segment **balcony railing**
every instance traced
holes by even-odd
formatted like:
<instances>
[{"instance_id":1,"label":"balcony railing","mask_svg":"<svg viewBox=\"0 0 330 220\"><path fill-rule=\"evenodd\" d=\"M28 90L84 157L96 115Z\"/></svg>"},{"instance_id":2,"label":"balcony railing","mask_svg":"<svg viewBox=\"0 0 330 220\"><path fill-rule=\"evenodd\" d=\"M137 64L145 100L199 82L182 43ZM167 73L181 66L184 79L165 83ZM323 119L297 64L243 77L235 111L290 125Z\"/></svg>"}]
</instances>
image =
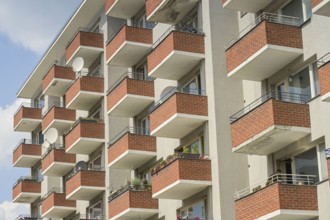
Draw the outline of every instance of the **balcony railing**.
<instances>
[{"instance_id":1,"label":"balcony railing","mask_svg":"<svg viewBox=\"0 0 330 220\"><path fill-rule=\"evenodd\" d=\"M64 145L60 144L58 144L54 143L56 144L51 144L51 146L47 148L47 149L42 156L42 160L43 159L48 155L49 155L50 152L54 149L64 150L65 149Z\"/></svg>"},{"instance_id":2,"label":"balcony railing","mask_svg":"<svg viewBox=\"0 0 330 220\"><path fill-rule=\"evenodd\" d=\"M28 176L22 176L24 177L20 177L13 185L13 189L14 188L21 182L40 182L42 181L37 179L39 178Z\"/></svg>"},{"instance_id":3,"label":"balcony railing","mask_svg":"<svg viewBox=\"0 0 330 220\"><path fill-rule=\"evenodd\" d=\"M23 214L24 215L20 215L14 220L41 220L41 217L32 217L31 215L27 215Z\"/></svg>"},{"instance_id":4,"label":"balcony railing","mask_svg":"<svg viewBox=\"0 0 330 220\"><path fill-rule=\"evenodd\" d=\"M105 171L104 167L103 166L99 166L95 165L91 168L89 167L87 167L87 163L85 167L83 166L80 167L76 169L72 170L72 172L71 173L67 175L66 181L70 180L72 178L80 171Z\"/></svg>"},{"instance_id":5,"label":"balcony railing","mask_svg":"<svg viewBox=\"0 0 330 220\"><path fill-rule=\"evenodd\" d=\"M50 189L41 199L42 201L46 199L48 197L53 193L65 193L65 190L63 188L59 187L54 187Z\"/></svg>"},{"instance_id":6,"label":"balcony railing","mask_svg":"<svg viewBox=\"0 0 330 220\"><path fill-rule=\"evenodd\" d=\"M34 143L32 140L28 139L24 139L26 138L22 139L21 139L19 143L17 144L13 150L13 152L17 150L18 149L20 145L24 144L29 145L40 145L43 143Z\"/></svg>"},{"instance_id":7,"label":"balcony railing","mask_svg":"<svg viewBox=\"0 0 330 220\"><path fill-rule=\"evenodd\" d=\"M110 147L116 142L123 136L127 133L135 134L146 135L150 135L150 129L148 129L140 127L127 127L124 129L115 136L108 142L108 146Z\"/></svg>"},{"instance_id":8,"label":"balcony railing","mask_svg":"<svg viewBox=\"0 0 330 220\"><path fill-rule=\"evenodd\" d=\"M73 220L100 220L98 219L102 220L104 219L102 215L98 215L97 217L93 217L89 215L85 214L79 214L75 215L72 219Z\"/></svg>"},{"instance_id":9,"label":"balcony railing","mask_svg":"<svg viewBox=\"0 0 330 220\"><path fill-rule=\"evenodd\" d=\"M266 102L270 99L274 99L286 102L297 103L301 103L301 104L305 103L311 98L307 95L295 93L280 92L274 91L270 91L256 100L239 111L230 117L230 122L232 123L236 121L256 108Z\"/></svg>"},{"instance_id":10,"label":"balcony railing","mask_svg":"<svg viewBox=\"0 0 330 220\"><path fill-rule=\"evenodd\" d=\"M21 108L25 107L26 108L31 108L42 109L44 107L44 103L38 103L40 104L35 103L31 103L23 102L18 108L14 114L15 116L21 109Z\"/></svg>"},{"instance_id":11,"label":"balcony railing","mask_svg":"<svg viewBox=\"0 0 330 220\"><path fill-rule=\"evenodd\" d=\"M63 101L51 101L48 106L47 110L43 112L42 117L46 116L53 107L65 108L64 103Z\"/></svg>"},{"instance_id":12,"label":"balcony railing","mask_svg":"<svg viewBox=\"0 0 330 220\"><path fill-rule=\"evenodd\" d=\"M317 61L317 67L320 68L324 65L330 62L330 52L328 53L319 59Z\"/></svg>"}]
</instances>

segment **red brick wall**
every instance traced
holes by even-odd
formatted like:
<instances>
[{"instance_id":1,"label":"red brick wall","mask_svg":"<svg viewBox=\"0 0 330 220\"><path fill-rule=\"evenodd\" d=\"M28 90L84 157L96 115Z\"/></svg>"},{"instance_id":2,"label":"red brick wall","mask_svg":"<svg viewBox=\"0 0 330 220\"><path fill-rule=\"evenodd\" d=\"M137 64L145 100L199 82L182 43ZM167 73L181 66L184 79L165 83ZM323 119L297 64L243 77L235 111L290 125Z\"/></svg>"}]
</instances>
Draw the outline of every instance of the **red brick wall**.
<instances>
[{"instance_id":1,"label":"red brick wall","mask_svg":"<svg viewBox=\"0 0 330 220\"><path fill-rule=\"evenodd\" d=\"M135 191L129 190L124 193L120 195L120 196L109 202L109 218L111 218L121 213L130 208L155 209L158 209L158 200L156 199L152 199L152 195L151 192L147 191Z\"/></svg>"},{"instance_id":2,"label":"red brick wall","mask_svg":"<svg viewBox=\"0 0 330 220\"><path fill-rule=\"evenodd\" d=\"M311 0L312 9L313 8L315 7L322 2L324 0Z\"/></svg>"},{"instance_id":3,"label":"red brick wall","mask_svg":"<svg viewBox=\"0 0 330 220\"><path fill-rule=\"evenodd\" d=\"M236 220L255 220L255 219L280 209L299 210L318 210L317 197L317 190L316 186L291 185L287 185L276 183L239 200L235 201L236 213Z\"/></svg>"},{"instance_id":4,"label":"red brick wall","mask_svg":"<svg viewBox=\"0 0 330 220\"><path fill-rule=\"evenodd\" d=\"M152 81L137 80L131 79L127 77L113 90L108 94L107 99L107 109L108 111L116 105L125 95L130 94L143 96L154 97L154 82Z\"/></svg>"},{"instance_id":5,"label":"red brick wall","mask_svg":"<svg viewBox=\"0 0 330 220\"><path fill-rule=\"evenodd\" d=\"M42 170L43 172L50 166L55 162L59 162L72 163L76 164L76 155L66 153L64 149L52 149L52 150L47 156L42 159Z\"/></svg>"},{"instance_id":6,"label":"red brick wall","mask_svg":"<svg viewBox=\"0 0 330 220\"><path fill-rule=\"evenodd\" d=\"M267 44L297 48L302 48L302 35L301 28L292 26L285 25L281 24L271 23L267 21L263 21L256 27L243 37L231 47L226 51L227 71L229 73L253 55Z\"/></svg>"},{"instance_id":7,"label":"red brick wall","mask_svg":"<svg viewBox=\"0 0 330 220\"><path fill-rule=\"evenodd\" d=\"M115 53L122 45L128 41L132 42L148 44L152 45L153 39L152 34L152 30L150 29L136 27L132 27L128 26L125 25L109 43L106 48L106 58L107 60L112 57Z\"/></svg>"},{"instance_id":8,"label":"red brick wall","mask_svg":"<svg viewBox=\"0 0 330 220\"><path fill-rule=\"evenodd\" d=\"M211 160L187 159L178 159L173 162L162 169L158 172L152 175L152 193L154 194L175 182L180 179L189 180L212 181L211 170Z\"/></svg>"},{"instance_id":9,"label":"red brick wall","mask_svg":"<svg viewBox=\"0 0 330 220\"><path fill-rule=\"evenodd\" d=\"M104 93L104 79L99 77L86 76L82 76L73 83L66 93L66 102L67 104L71 102L76 95L81 91L95 92L100 93Z\"/></svg>"},{"instance_id":10,"label":"red brick wall","mask_svg":"<svg viewBox=\"0 0 330 220\"><path fill-rule=\"evenodd\" d=\"M20 144L20 145L13 153L13 163L14 163L23 155L40 156L41 156L41 147L40 145L28 144Z\"/></svg>"},{"instance_id":11,"label":"red brick wall","mask_svg":"<svg viewBox=\"0 0 330 220\"><path fill-rule=\"evenodd\" d=\"M173 31L149 54L147 58L148 62L148 71L150 72L166 58L172 51L176 50L180 51L198 53L203 54L205 53L204 44L204 35L200 35L196 34L188 33Z\"/></svg>"},{"instance_id":12,"label":"red brick wall","mask_svg":"<svg viewBox=\"0 0 330 220\"><path fill-rule=\"evenodd\" d=\"M127 133L108 148L108 158L109 164L120 156L128 150L148 151L152 152L156 152L156 137L136 134Z\"/></svg>"},{"instance_id":13,"label":"red brick wall","mask_svg":"<svg viewBox=\"0 0 330 220\"><path fill-rule=\"evenodd\" d=\"M79 187L82 186L101 187L105 187L105 173L106 172L102 171L82 170L77 173L71 178L66 182L66 194L67 196Z\"/></svg>"},{"instance_id":14,"label":"red brick wall","mask_svg":"<svg viewBox=\"0 0 330 220\"><path fill-rule=\"evenodd\" d=\"M42 131L44 131L51 123L52 122L57 119L58 120L76 121L76 111L71 109L69 109L53 106L51 110L43 117L42 122Z\"/></svg>"},{"instance_id":15,"label":"red brick wall","mask_svg":"<svg viewBox=\"0 0 330 220\"><path fill-rule=\"evenodd\" d=\"M20 181L13 189L12 193L12 197L13 199L17 197L19 194L23 192L28 193L41 193L41 182L25 181Z\"/></svg>"},{"instance_id":16,"label":"red brick wall","mask_svg":"<svg viewBox=\"0 0 330 220\"><path fill-rule=\"evenodd\" d=\"M330 92L330 62L322 66L318 69L319 80L320 84L320 95L324 95L329 92Z\"/></svg>"},{"instance_id":17,"label":"red brick wall","mask_svg":"<svg viewBox=\"0 0 330 220\"><path fill-rule=\"evenodd\" d=\"M116 0L106 0L105 5L106 12L112 7Z\"/></svg>"},{"instance_id":18,"label":"red brick wall","mask_svg":"<svg viewBox=\"0 0 330 220\"><path fill-rule=\"evenodd\" d=\"M74 200L66 200L66 196L65 193L52 193L43 201L42 202L42 214L46 213L49 210L55 206L66 207L76 207L76 201Z\"/></svg>"},{"instance_id":19,"label":"red brick wall","mask_svg":"<svg viewBox=\"0 0 330 220\"><path fill-rule=\"evenodd\" d=\"M91 122L81 122L75 127L66 135L65 140L65 147L66 149L70 148L72 144L80 138L87 138L104 139L105 137L104 125L103 123Z\"/></svg>"},{"instance_id":20,"label":"red brick wall","mask_svg":"<svg viewBox=\"0 0 330 220\"><path fill-rule=\"evenodd\" d=\"M75 73L71 67L66 67L54 65L53 66L42 80L42 90L45 91L46 89L53 80L55 78L63 79L74 80L75 78Z\"/></svg>"},{"instance_id":21,"label":"red brick wall","mask_svg":"<svg viewBox=\"0 0 330 220\"><path fill-rule=\"evenodd\" d=\"M103 48L103 34L99 33L97 33L87 32L81 31L77 33L77 34L66 50L66 61L68 61L80 46L86 46L99 48Z\"/></svg>"},{"instance_id":22,"label":"red brick wall","mask_svg":"<svg viewBox=\"0 0 330 220\"><path fill-rule=\"evenodd\" d=\"M309 106L306 104L300 104L284 102L272 99L270 100L248 113L233 123L231 125L232 139L232 143L233 147L237 147L240 144L265 130L271 126L274 125L293 126L310 128L310 121Z\"/></svg>"},{"instance_id":23,"label":"red brick wall","mask_svg":"<svg viewBox=\"0 0 330 220\"><path fill-rule=\"evenodd\" d=\"M164 1L162 0L146 0L146 15L147 17L151 15L152 12L153 14L153 11Z\"/></svg>"},{"instance_id":24,"label":"red brick wall","mask_svg":"<svg viewBox=\"0 0 330 220\"><path fill-rule=\"evenodd\" d=\"M41 109L35 108L21 107L21 109L15 114L14 119L14 128L18 125L21 120L25 118L28 119L41 119Z\"/></svg>"},{"instance_id":25,"label":"red brick wall","mask_svg":"<svg viewBox=\"0 0 330 220\"><path fill-rule=\"evenodd\" d=\"M194 95L181 93L176 93L163 103L155 110L150 114L150 123L151 131L155 130L159 126L176 113L180 113L193 115L208 116L208 110L207 97L205 96Z\"/></svg>"}]
</instances>

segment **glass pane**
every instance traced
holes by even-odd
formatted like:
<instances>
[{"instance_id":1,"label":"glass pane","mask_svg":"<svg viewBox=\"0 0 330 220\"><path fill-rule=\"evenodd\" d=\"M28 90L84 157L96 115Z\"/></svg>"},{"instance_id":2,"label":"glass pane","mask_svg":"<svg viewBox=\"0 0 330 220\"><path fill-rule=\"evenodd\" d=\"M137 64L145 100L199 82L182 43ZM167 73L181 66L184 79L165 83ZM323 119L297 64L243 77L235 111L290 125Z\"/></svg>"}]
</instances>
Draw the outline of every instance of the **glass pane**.
<instances>
[{"instance_id":1,"label":"glass pane","mask_svg":"<svg viewBox=\"0 0 330 220\"><path fill-rule=\"evenodd\" d=\"M319 182L318 163L317 158L317 154L316 149L315 147L295 157L296 174L301 175L315 175L314 182Z\"/></svg>"},{"instance_id":2,"label":"glass pane","mask_svg":"<svg viewBox=\"0 0 330 220\"><path fill-rule=\"evenodd\" d=\"M194 219L198 217L200 220L205 219L204 210L204 202L202 202L204 201L200 202L194 205L193 208L193 216L192 216Z\"/></svg>"},{"instance_id":3,"label":"glass pane","mask_svg":"<svg viewBox=\"0 0 330 220\"><path fill-rule=\"evenodd\" d=\"M301 94L306 95L307 100L306 101L310 99L311 97L310 81L309 74L309 69L308 67L306 68L291 78L291 80L289 80L289 91L290 93ZM293 101L301 101L299 100L290 100Z\"/></svg>"},{"instance_id":4,"label":"glass pane","mask_svg":"<svg viewBox=\"0 0 330 220\"><path fill-rule=\"evenodd\" d=\"M328 178L328 173L327 160L325 150L325 143L323 143L319 145L320 159L321 169L322 179L320 180L324 180Z\"/></svg>"},{"instance_id":5,"label":"glass pane","mask_svg":"<svg viewBox=\"0 0 330 220\"><path fill-rule=\"evenodd\" d=\"M313 74L314 78L315 94L316 96L320 94L320 85L319 81L318 72L317 64L315 62L313 65Z\"/></svg>"}]
</instances>

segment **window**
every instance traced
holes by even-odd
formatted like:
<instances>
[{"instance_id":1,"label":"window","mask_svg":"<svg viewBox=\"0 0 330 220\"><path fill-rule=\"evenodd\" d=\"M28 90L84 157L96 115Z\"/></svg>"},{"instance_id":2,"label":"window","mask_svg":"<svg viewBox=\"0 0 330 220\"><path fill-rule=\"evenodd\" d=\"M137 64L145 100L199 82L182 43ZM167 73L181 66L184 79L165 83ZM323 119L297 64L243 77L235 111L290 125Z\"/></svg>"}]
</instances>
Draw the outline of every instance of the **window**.
<instances>
[{"instance_id":1,"label":"window","mask_svg":"<svg viewBox=\"0 0 330 220\"><path fill-rule=\"evenodd\" d=\"M149 116L141 120L141 134L150 135L150 120Z\"/></svg>"},{"instance_id":2,"label":"window","mask_svg":"<svg viewBox=\"0 0 330 220\"><path fill-rule=\"evenodd\" d=\"M38 138L38 143L36 144L41 144L39 145L43 144L44 140L44 136L42 132L43 131L39 131L38 136L37 134Z\"/></svg>"},{"instance_id":3,"label":"window","mask_svg":"<svg viewBox=\"0 0 330 220\"><path fill-rule=\"evenodd\" d=\"M297 94L301 94L306 96L306 100L309 100L311 97L311 90L309 72L309 67L307 67L301 71L293 76L291 77L289 77L289 92L292 93Z\"/></svg>"},{"instance_id":4,"label":"window","mask_svg":"<svg viewBox=\"0 0 330 220\"><path fill-rule=\"evenodd\" d=\"M295 165L295 170L296 174L301 175L315 175L314 182L315 183L319 182L319 176L318 163L316 147L313 148L298 155L294 157Z\"/></svg>"},{"instance_id":5,"label":"window","mask_svg":"<svg viewBox=\"0 0 330 220\"><path fill-rule=\"evenodd\" d=\"M90 170L101 170L101 164L102 166L101 161L101 157L100 155L98 156L91 161L89 162L88 167Z\"/></svg>"},{"instance_id":6,"label":"window","mask_svg":"<svg viewBox=\"0 0 330 220\"><path fill-rule=\"evenodd\" d=\"M196 140L191 143L190 144L183 147L183 151L184 153L197 154L203 154L204 152L204 139L202 135L201 137L200 137Z\"/></svg>"},{"instance_id":7,"label":"window","mask_svg":"<svg viewBox=\"0 0 330 220\"><path fill-rule=\"evenodd\" d=\"M102 201L99 202L93 205L88 208L88 212L89 218L100 218L102 215Z\"/></svg>"},{"instance_id":8,"label":"window","mask_svg":"<svg viewBox=\"0 0 330 220\"><path fill-rule=\"evenodd\" d=\"M183 92L185 92L191 94L200 94L200 86L201 88L200 81L200 75L197 76L187 83L183 88Z\"/></svg>"},{"instance_id":9,"label":"window","mask_svg":"<svg viewBox=\"0 0 330 220\"><path fill-rule=\"evenodd\" d=\"M202 220L206 219L205 216L205 200L198 202L194 204L193 205L182 209L178 211L178 217L180 217L180 219L196 219Z\"/></svg>"}]
</instances>

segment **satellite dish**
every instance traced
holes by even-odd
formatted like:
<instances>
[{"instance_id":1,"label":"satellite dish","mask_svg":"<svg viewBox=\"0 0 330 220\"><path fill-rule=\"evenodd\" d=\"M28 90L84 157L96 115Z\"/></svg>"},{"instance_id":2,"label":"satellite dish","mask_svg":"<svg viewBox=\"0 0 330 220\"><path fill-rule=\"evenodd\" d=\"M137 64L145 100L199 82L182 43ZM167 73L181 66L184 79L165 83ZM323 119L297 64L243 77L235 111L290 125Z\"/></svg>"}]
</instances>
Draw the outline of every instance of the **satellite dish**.
<instances>
[{"instance_id":1,"label":"satellite dish","mask_svg":"<svg viewBox=\"0 0 330 220\"><path fill-rule=\"evenodd\" d=\"M77 73L78 72L79 72L83 69L84 65L84 59L82 57L78 57L74 59L72 65L73 70Z\"/></svg>"},{"instance_id":2,"label":"satellite dish","mask_svg":"<svg viewBox=\"0 0 330 220\"><path fill-rule=\"evenodd\" d=\"M45 134L45 138L46 142L48 142L50 144L54 144L56 141L58 137L58 133L57 129L53 128L50 128Z\"/></svg>"},{"instance_id":3,"label":"satellite dish","mask_svg":"<svg viewBox=\"0 0 330 220\"><path fill-rule=\"evenodd\" d=\"M75 170L76 172L80 170L87 170L87 163L84 161L79 161L75 166Z\"/></svg>"},{"instance_id":4,"label":"satellite dish","mask_svg":"<svg viewBox=\"0 0 330 220\"><path fill-rule=\"evenodd\" d=\"M50 145L48 141L44 141L42 145L42 147L47 148L49 148Z\"/></svg>"}]
</instances>

